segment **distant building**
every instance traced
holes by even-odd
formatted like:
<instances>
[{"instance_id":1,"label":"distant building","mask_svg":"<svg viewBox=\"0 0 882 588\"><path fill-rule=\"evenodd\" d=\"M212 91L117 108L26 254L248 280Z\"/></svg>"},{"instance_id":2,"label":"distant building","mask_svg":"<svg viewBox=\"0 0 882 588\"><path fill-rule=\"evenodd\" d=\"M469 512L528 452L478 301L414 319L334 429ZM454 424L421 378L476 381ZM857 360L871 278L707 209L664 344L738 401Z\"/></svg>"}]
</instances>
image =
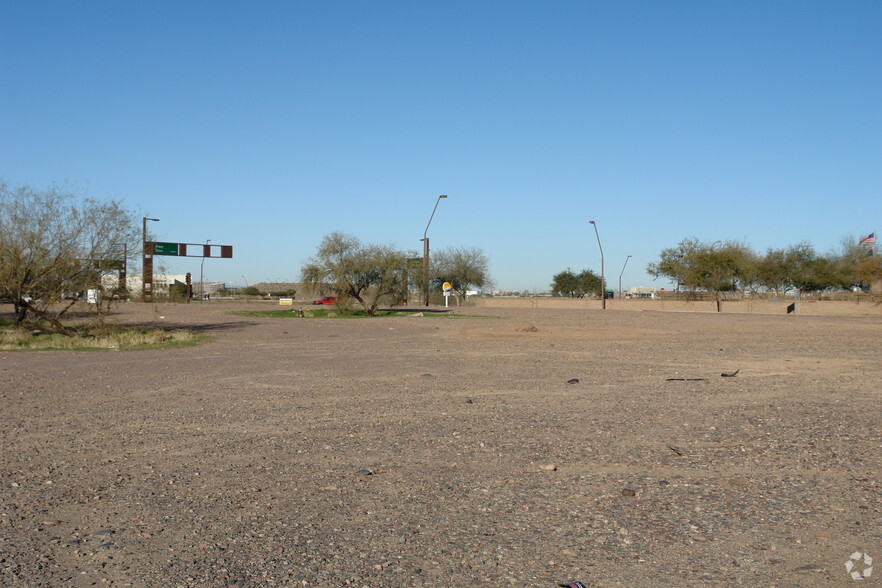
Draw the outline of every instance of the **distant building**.
<instances>
[{"instance_id":1,"label":"distant building","mask_svg":"<svg viewBox=\"0 0 882 588\"><path fill-rule=\"evenodd\" d=\"M637 298L652 299L656 298L657 290L654 288L640 286L629 288L629 290L625 293L625 298Z\"/></svg>"},{"instance_id":2,"label":"distant building","mask_svg":"<svg viewBox=\"0 0 882 588\"><path fill-rule=\"evenodd\" d=\"M153 286L155 294L160 295L165 295L169 293L169 289L172 285L177 284L186 285L186 274L169 275L167 274L154 274L153 279ZM218 290L225 289L225 282L205 282L201 284L198 280L193 280L191 275L192 292L195 296L200 293L209 294L215 294ZM141 274L130 274L127 279L127 285L130 296L137 297L141 295L143 288L143 279ZM112 278L115 285L115 276L105 276L105 278Z\"/></svg>"}]
</instances>

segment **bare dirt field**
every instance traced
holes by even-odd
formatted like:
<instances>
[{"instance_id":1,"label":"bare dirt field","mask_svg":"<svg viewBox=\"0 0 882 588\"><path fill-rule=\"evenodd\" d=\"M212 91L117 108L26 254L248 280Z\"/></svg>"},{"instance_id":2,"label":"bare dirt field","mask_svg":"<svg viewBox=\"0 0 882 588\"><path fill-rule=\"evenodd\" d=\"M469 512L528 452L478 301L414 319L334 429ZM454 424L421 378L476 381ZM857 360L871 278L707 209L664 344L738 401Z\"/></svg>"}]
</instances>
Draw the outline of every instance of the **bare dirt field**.
<instances>
[{"instance_id":1,"label":"bare dirt field","mask_svg":"<svg viewBox=\"0 0 882 588\"><path fill-rule=\"evenodd\" d=\"M8 586L344 586L549 586L578 580L587 586L851 586L845 563L854 552L882 558L882 317L526 308L464 308L455 313L366 320L256 318L231 315L230 311L276 305L213 303L182 305L123 305L114 321L188 327L213 337L196 347L146 351L0 353L0 584ZM867 566L861 558L851 568L861 573ZM879 571L862 585L879 583Z\"/></svg>"}]
</instances>

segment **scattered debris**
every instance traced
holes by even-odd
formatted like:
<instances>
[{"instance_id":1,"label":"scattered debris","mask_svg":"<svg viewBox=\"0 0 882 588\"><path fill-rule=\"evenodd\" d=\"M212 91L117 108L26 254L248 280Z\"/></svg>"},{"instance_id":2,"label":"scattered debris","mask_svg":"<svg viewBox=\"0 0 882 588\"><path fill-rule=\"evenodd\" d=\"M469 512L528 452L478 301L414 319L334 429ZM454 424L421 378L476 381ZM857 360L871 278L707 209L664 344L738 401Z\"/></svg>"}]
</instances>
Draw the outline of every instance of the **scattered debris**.
<instances>
[{"instance_id":1,"label":"scattered debris","mask_svg":"<svg viewBox=\"0 0 882 588\"><path fill-rule=\"evenodd\" d=\"M736 371L728 373L721 373L721 377L735 377L740 371L740 369L736 370Z\"/></svg>"},{"instance_id":2,"label":"scattered debris","mask_svg":"<svg viewBox=\"0 0 882 588\"><path fill-rule=\"evenodd\" d=\"M686 454L685 450L677 446L668 444L667 447L676 453L676 454L681 456Z\"/></svg>"},{"instance_id":3,"label":"scattered debris","mask_svg":"<svg viewBox=\"0 0 882 588\"><path fill-rule=\"evenodd\" d=\"M577 378L574 378L567 381L567 384L575 384L580 382L581 381Z\"/></svg>"},{"instance_id":4,"label":"scattered debris","mask_svg":"<svg viewBox=\"0 0 882 588\"><path fill-rule=\"evenodd\" d=\"M704 381L707 379L703 378L667 378L666 381Z\"/></svg>"},{"instance_id":5,"label":"scattered debris","mask_svg":"<svg viewBox=\"0 0 882 588\"><path fill-rule=\"evenodd\" d=\"M519 332L537 332L538 328L531 324L530 324L517 328L518 333Z\"/></svg>"}]
</instances>

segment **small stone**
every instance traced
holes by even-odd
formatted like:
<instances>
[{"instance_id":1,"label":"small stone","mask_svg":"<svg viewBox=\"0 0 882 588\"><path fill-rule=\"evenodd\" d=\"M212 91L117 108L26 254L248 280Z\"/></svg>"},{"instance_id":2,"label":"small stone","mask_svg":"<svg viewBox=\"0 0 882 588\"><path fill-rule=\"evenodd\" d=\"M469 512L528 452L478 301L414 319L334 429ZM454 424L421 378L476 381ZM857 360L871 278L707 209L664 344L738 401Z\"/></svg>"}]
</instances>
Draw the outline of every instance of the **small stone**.
<instances>
[{"instance_id":1,"label":"small stone","mask_svg":"<svg viewBox=\"0 0 882 588\"><path fill-rule=\"evenodd\" d=\"M557 470L557 466L553 464L540 464L540 469L544 471L555 471Z\"/></svg>"},{"instance_id":2,"label":"small stone","mask_svg":"<svg viewBox=\"0 0 882 588\"><path fill-rule=\"evenodd\" d=\"M356 475L361 476L369 476L374 474L373 470L369 469L361 469L356 472Z\"/></svg>"},{"instance_id":3,"label":"small stone","mask_svg":"<svg viewBox=\"0 0 882 588\"><path fill-rule=\"evenodd\" d=\"M808 573L819 572L823 570L823 567L817 564L810 564L795 568L794 572L801 573Z\"/></svg>"},{"instance_id":4,"label":"small stone","mask_svg":"<svg viewBox=\"0 0 882 588\"><path fill-rule=\"evenodd\" d=\"M54 526L58 525L62 523L62 521L58 520L43 520L41 524L45 526Z\"/></svg>"},{"instance_id":5,"label":"small stone","mask_svg":"<svg viewBox=\"0 0 882 588\"><path fill-rule=\"evenodd\" d=\"M621 495L624 496L631 497L636 496L636 491L632 489L628 488L624 488L623 490L622 488Z\"/></svg>"},{"instance_id":6,"label":"small stone","mask_svg":"<svg viewBox=\"0 0 882 588\"><path fill-rule=\"evenodd\" d=\"M577 378L574 378L567 381L567 384L576 384L580 382L581 381Z\"/></svg>"}]
</instances>

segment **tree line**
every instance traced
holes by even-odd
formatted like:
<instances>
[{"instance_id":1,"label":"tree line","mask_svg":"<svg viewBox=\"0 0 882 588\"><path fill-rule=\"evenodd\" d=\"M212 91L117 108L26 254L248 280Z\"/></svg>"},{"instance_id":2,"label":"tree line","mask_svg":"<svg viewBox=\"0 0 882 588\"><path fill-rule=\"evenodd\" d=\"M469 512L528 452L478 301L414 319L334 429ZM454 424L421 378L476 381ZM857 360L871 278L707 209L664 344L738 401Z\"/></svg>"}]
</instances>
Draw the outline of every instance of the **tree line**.
<instances>
[{"instance_id":1,"label":"tree line","mask_svg":"<svg viewBox=\"0 0 882 588\"><path fill-rule=\"evenodd\" d=\"M782 248L771 248L760 254L739 241L702 241L695 238L686 238L673 247L663 249L658 260L647 264L647 272L655 278L665 277L676 284L678 291L702 291L720 294L727 291L750 292L767 292L779 295L791 290L814 292L845 290L869 291L874 282L882 278L882 257L870 256L854 239L844 239L838 250L825 254L818 253L808 241ZM588 295L601 295L601 277L591 270L574 271L569 268L553 276L551 287L553 296L582 298Z\"/></svg>"},{"instance_id":2,"label":"tree line","mask_svg":"<svg viewBox=\"0 0 882 588\"><path fill-rule=\"evenodd\" d=\"M707 242L690 237L661 252L658 260L647 265L647 272L656 277L665 277L676 283L679 290L707 291L719 293L729 291L769 292L780 295L789 290L815 292L854 289L868 292L874 281L882 278L882 259L868 255L856 240L844 239L838 250L825 254L818 253L808 241L782 248L771 248L760 254L739 241L721 241Z\"/></svg>"}]
</instances>

